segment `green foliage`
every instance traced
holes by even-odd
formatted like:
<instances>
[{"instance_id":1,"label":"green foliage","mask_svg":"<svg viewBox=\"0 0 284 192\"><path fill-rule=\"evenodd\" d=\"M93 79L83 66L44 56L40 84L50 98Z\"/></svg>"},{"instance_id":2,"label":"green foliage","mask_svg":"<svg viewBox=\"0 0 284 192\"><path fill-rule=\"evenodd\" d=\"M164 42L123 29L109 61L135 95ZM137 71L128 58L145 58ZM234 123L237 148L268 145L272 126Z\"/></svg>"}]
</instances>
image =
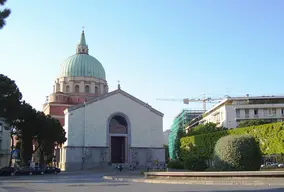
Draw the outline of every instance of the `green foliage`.
<instances>
[{"instance_id":1,"label":"green foliage","mask_svg":"<svg viewBox=\"0 0 284 192\"><path fill-rule=\"evenodd\" d=\"M11 12L11 10L6 8L4 10L0 10L0 29L2 29L5 25L6 24L5 19L7 19L9 16ZM0 6L3 6L5 4L7 0L0 0Z\"/></svg>"},{"instance_id":2,"label":"green foliage","mask_svg":"<svg viewBox=\"0 0 284 192\"><path fill-rule=\"evenodd\" d=\"M262 155L259 147L255 140L255 138L249 135L229 135L219 139L215 145L214 154L213 160L215 168L220 171L259 171L261 164L261 159Z\"/></svg>"},{"instance_id":3,"label":"green foliage","mask_svg":"<svg viewBox=\"0 0 284 192\"><path fill-rule=\"evenodd\" d=\"M266 155L273 154L284 154L284 123L270 123L272 124L267 124L256 126L249 127L245 128L238 128L216 132L208 134L204 134L192 136L183 137L181 140L181 158L186 158L189 153L197 154L203 158L210 159L212 158L213 153L216 142L222 137L228 135L243 135L248 134L253 136L259 144L262 154Z\"/></svg>"},{"instance_id":4,"label":"green foliage","mask_svg":"<svg viewBox=\"0 0 284 192\"><path fill-rule=\"evenodd\" d=\"M267 124L271 123L265 120L244 120L246 121L241 121L238 126L238 128L240 128L254 126L265 124Z\"/></svg>"},{"instance_id":5,"label":"green foliage","mask_svg":"<svg viewBox=\"0 0 284 192\"><path fill-rule=\"evenodd\" d=\"M179 124L179 127L177 131L177 135L175 139L174 148L174 155L175 159L176 159L180 160L181 156L181 144L180 139L185 135L184 130L184 126L183 128L182 124Z\"/></svg>"},{"instance_id":6,"label":"green foliage","mask_svg":"<svg viewBox=\"0 0 284 192\"><path fill-rule=\"evenodd\" d=\"M204 171L208 172L212 172L219 171L214 168L214 167L210 167L208 168Z\"/></svg>"},{"instance_id":7,"label":"green foliage","mask_svg":"<svg viewBox=\"0 0 284 192\"><path fill-rule=\"evenodd\" d=\"M0 74L0 117L4 119L5 123L8 124L7 128L13 127L15 131L11 131L10 135L12 140L12 145L11 149L13 149L13 141L12 136L16 136L20 141L17 146L20 150L20 154L21 158L23 164L26 165L31 158L33 153L38 149L40 149L40 153L48 157L49 161L51 161L53 153L54 145L59 145L63 144L66 140L65 134L66 134L59 121L36 110L30 105L24 101L21 101L22 95L14 81L4 75ZM33 151L33 143L37 143L37 149ZM4 4L5 1L0 0L0 4Z\"/></svg>"},{"instance_id":8,"label":"green foliage","mask_svg":"<svg viewBox=\"0 0 284 192\"><path fill-rule=\"evenodd\" d=\"M205 134L215 132L222 130L223 130L227 129L223 127L216 127L218 126L214 123L210 122L211 123L201 124L191 129L187 135L191 136L196 135Z\"/></svg>"},{"instance_id":9,"label":"green foliage","mask_svg":"<svg viewBox=\"0 0 284 192\"><path fill-rule=\"evenodd\" d=\"M182 161L178 160L170 160L167 165L167 168L176 169L184 169L184 163Z\"/></svg>"},{"instance_id":10,"label":"green foliage","mask_svg":"<svg viewBox=\"0 0 284 192\"><path fill-rule=\"evenodd\" d=\"M202 159L195 155L189 155L189 157L188 155L186 159L185 157L184 164L184 168L188 170L195 171L203 171L207 169L208 168L207 164L206 164L204 159Z\"/></svg>"},{"instance_id":11,"label":"green foliage","mask_svg":"<svg viewBox=\"0 0 284 192\"><path fill-rule=\"evenodd\" d=\"M167 164L168 162L170 157L169 156L169 149L168 145L163 145L163 146L165 150L165 160Z\"/></svg>"},{"instance_id":12,"label":"green foliage","mask_svg":"<svg viewBox=\"0 0 284 192\"><path fill-rule=\"evenodd\" d=\"M14 124L17 119L18 115L18 113L21 103L22 95L20 91L15 82L8 77L2 74L0 74L0 117L5 119L5 123L9 124L8 128L9 127Z\"/></svg>"}]
</instances>

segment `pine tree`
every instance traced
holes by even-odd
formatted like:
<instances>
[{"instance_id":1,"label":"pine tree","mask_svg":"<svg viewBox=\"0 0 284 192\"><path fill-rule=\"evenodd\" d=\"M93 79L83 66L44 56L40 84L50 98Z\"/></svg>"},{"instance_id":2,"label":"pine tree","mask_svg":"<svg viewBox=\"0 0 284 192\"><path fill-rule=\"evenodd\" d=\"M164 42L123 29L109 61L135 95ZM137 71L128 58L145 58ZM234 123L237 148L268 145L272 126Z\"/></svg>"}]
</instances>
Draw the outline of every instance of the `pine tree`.
<instances>
[{"instance_id":1,"label":"pine tree","mask_svg":"<svg viewBox=\"0 0 284 192\"><path fill-rule=\"evenodd\" d=\"M9 16L11 14L11 10L7 8L3 9L5 10L0 10L0 29L1 29L6 25L6 21L5 21ZM5 4L7 0L0 0L0 6L4 6L4 4Z\"/></svg>"}]
</instances>

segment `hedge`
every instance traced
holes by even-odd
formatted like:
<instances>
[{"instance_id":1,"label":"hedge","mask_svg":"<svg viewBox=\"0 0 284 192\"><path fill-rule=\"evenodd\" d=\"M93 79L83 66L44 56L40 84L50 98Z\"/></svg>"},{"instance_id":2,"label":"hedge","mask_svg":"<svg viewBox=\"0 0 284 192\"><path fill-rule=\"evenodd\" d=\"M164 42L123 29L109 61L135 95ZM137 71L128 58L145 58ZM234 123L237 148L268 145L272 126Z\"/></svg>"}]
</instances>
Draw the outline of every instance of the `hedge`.
<instances>
[{"instance_id":1,"label":"hedge","mask_svg":"<svg viewBox=\"0 0 284 192\"><path fill-rule=\"evenodd\" d=\"M267 124L242 128L238 128L227 130L206 134L185 137L181 138L181 158L184 159L191 153L207 159L211 159L216 142L222 137L228 135L241 135L248 134L253 136L259 144L262 154L266 155L277 154L284 154L284 123L270 123L272 124Z\"/></svg>"}]
</instances>

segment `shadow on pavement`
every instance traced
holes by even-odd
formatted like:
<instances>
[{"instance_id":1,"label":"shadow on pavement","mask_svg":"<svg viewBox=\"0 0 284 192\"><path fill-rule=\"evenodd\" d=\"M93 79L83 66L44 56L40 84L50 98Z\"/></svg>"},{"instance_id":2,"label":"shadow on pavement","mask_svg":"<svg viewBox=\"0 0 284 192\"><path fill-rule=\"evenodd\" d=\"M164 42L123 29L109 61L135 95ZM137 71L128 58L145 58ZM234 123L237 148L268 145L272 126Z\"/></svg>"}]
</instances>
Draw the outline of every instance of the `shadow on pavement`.
<instances>
[{"instance_id":1,"label":"shadow on pavement","mask_svg":"<svg viewBox=\"0 0 284 192\"><path fill-rule=\"evenodd\" d=\"M41 190L37 190L39 189L33 190L28 188L22 187L4 187L2 188L8 191L12 191L23 192L28 192L26 191L33 192L49 192L53 190L43 190L45 189ZM1 192L1 188L0 190Z\"/></svg>"},{"instance_id":2,"label":"shadow on pavement","mask_svg":"<svg viewBox=\"0 0 284 192\"><path fill-rule=\"evenodd\" d=\"M89 183L95 184L97 187L97 183L104 185L114 186L115 184L116 186L123 185L129 185L125 183L130 183L128 182L123 182L124 184L118 184L122 182L117 181L104 180L102 175L72 175L67 176L63 175L56 175L50 176L41 175L39 176L27 176L9 177L9 179L1 180L0 182L0 186L4 185L8 183L13 184L19 184L24 183L29 184L27 183L38 184L73 184L69 186L74 186L74 187ZM101 183L106 183L104 184Z\"/></svg>"}]
</instances>

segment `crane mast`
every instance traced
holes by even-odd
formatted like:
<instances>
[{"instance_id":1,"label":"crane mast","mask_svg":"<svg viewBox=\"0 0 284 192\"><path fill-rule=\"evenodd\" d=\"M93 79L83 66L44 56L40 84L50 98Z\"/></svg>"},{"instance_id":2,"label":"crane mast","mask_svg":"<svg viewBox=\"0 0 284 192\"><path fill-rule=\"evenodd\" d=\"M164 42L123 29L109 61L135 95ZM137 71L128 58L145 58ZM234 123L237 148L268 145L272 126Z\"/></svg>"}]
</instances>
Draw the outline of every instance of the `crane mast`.
<instances>
[{"instance_id":1,"label":"crane mast","mask_svg":"<svg viewBox=\"0 0 284 192\"><path fill-rule=\"evenodd\" d=\"M202 102L203 104L203 110L206 111L206 106L207 102L210 103L217 103L217 102L222 100L224 98L214 98L209 97L205 98L196 98L188 99L190 98L179 99L175 99L159 98L156 100L165 101L170 101L183 102L184 104L188 104L194 102Z\"/></svg>"}]
</instances>

